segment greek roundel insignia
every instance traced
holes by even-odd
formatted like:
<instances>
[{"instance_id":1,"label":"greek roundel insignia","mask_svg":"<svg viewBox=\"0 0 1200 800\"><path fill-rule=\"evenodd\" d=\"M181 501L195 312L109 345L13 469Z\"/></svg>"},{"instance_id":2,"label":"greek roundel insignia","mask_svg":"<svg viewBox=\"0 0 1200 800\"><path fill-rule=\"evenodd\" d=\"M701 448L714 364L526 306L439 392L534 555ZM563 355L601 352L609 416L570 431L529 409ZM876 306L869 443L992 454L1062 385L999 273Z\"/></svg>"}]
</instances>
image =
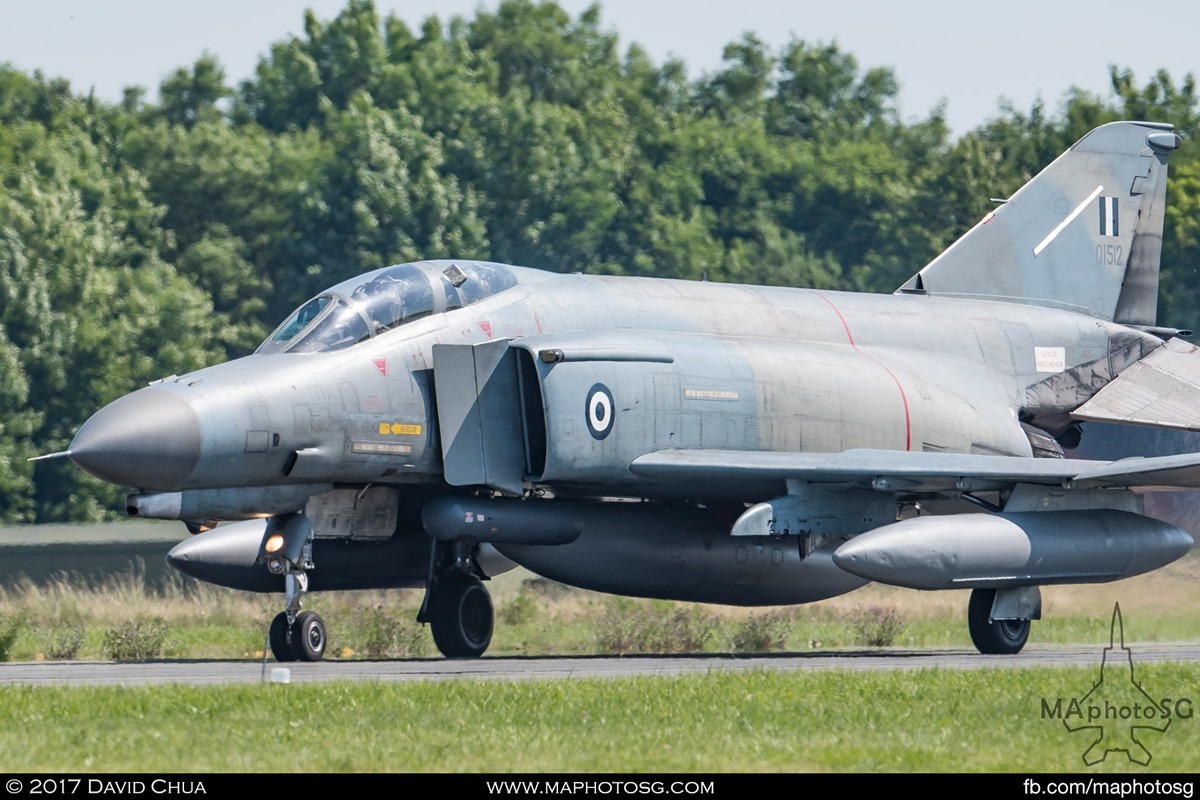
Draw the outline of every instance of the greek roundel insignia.
<instances>
[{"instance_id":1,"label":"greek roundel insignia","mask_svg":"<svg viewBox=\"0 0 1200 800\"><path fill-rule=\"evenodd\" d=\"M585 416L588 429L593 438L600 440L606 439L613 427L614 417L614 404L612 395L609 389L602 384L597 383L588 392L585 410Z\"/></svg>"}]
</instances>

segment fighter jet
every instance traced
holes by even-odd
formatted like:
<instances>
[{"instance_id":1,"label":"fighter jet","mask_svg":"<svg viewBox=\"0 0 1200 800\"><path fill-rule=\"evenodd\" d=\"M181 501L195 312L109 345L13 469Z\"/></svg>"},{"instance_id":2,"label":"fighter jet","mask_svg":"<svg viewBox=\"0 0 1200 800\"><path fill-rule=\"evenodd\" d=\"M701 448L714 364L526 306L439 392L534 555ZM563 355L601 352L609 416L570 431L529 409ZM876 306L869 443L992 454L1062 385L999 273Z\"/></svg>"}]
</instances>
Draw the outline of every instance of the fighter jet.
<instances>
[{"instance_id":1,"label":"fighter jet","mask_svg":"<svg viewBox=\"0 0 1200 800\"><path fill-rule=\"evenodd\" d=\"M1156 309L1168 158L1182 142L1168 124L1120 121L1092 130L891 295L550 272L465 259L392 265L337 284L301 305L249 356L150 384L100 409L80 428L65 455L89 474L133 490L125 509L130 516L182 520L194 534L168 555L169 564L198 579L244 590L284 593L283 609L270 624L270 646L278 661L321 659L327 644L325 622L301 604L309 591L404 587L425 589L419 616L447 657L478 657L487 650L495 623L486 580L517 565L566 584L615 594L745 606L808 603L852 591L872 581L924 590L971 589L967 628L981 653L1017 653L1041 613L1041 585L1111 581L1156 569L1185 554L1194 541L1185 530L1145 515L1140 489L1200 488L1200 453L1111 461L1063 459L1085 420L1200 430L1200 356L1178 331L1156 326Z\"/></svg>"}]
</instances>

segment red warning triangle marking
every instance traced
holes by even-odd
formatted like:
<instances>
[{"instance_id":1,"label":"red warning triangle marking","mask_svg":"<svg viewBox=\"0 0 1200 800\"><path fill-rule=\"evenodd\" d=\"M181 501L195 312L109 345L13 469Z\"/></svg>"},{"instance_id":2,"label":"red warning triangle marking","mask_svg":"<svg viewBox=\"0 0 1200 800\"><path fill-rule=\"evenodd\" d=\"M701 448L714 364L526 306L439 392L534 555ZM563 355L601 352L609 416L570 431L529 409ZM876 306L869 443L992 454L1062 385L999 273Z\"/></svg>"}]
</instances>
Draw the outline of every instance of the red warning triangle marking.
<instances>
[{"instance_id":1,"label":"red warning triangle marking","mask_svg":"<svg viewBox=\"0 0 1200 800\"><path fill-rule=\"evenodd\" d=\"M481 329L490 340L493 334L491 322L487 320L483 320L478 323Z\"/></svg>"},{"instance_id":2,"label":"red warning triangle marking","mask_svg":"<svg viewBox=\"0 0 1200 800\"><path fill-rule=\"evenodd\" d=\"M375 366L379 371L381 375L386 377L387 373L387 362L386 358L380 358L376 359L372 359Z\"/></svg>"}]
</instances>

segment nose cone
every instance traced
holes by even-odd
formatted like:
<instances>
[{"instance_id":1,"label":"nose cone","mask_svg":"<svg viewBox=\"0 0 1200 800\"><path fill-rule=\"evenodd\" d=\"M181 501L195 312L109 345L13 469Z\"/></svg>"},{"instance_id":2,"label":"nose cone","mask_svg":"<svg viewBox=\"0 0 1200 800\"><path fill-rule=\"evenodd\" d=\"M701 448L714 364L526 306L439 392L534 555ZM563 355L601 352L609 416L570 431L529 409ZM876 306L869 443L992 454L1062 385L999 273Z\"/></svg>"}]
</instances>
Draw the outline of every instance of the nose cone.
<instances>
[{"instance_id":1,"label":"nose cone","mask_svg":"<svg viewBox=\"0 0 1200 800\"><path fill-rule=\"evenodd\" d=\"M167 490L178 488L191 473L199 460L202 437L200 423L193 409L184 398L165 390L148 387L116 400L93 415L79 430L69 448L70 458L84 471L110 483L142 489Z\"/></svg>"},{"instance_id":2,"label":"nose cone","mask_svg":"<svg viewBox=\"0 0 1200 800\"><path fill-rule=\"evenodd\" d=\"M872 547L861 536L853 539L842 545L833 553L832 558L835 565L852 574L872 580L877 579L878 556L877 549Z\"/></svg>"},{"instance_id":3,"label":"nose cone","mask_svg":"<svg viewBox=\"0 0 1200 800\"><path fill-rule=\"evenodd\" d=\"M265 530L266 520L251 520L218 527L185 540L174 547L166 556L167 564L185 574L207 582L233 588L251 591L279 591L282 587L282 578L272 575L262 566L256 563Z\"/></svg>"}]
</instances>

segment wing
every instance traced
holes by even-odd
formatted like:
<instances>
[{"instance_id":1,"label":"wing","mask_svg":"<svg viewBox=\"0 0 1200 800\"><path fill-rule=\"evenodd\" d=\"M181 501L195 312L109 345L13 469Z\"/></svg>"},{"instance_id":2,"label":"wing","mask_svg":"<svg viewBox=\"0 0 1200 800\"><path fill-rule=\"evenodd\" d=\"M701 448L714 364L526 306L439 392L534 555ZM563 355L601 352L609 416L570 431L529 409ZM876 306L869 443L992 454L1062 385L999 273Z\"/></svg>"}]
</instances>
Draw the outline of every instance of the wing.
<instances>
[{"instance_id":1,"label":"wing","mask_svg":"<svg viewBox=\"0 0 1200 800\"><path fill-rule=\"evenodd\" d=\"M1148 458L1129 458L1116 461L1093 461L858 449L837 453L800 453L710 450L671 450L642 455L630 465L634 473L665 482L761 484L765 481L801 480L812 483L892 491L988 491L1025 483L1081 489L1116 488L1167 489L1200 489L1200 453Z\"/></svg>"},{"instance_id":2,"label":"wing","mask_svg":"<svg viewBox=\"0 0 1200 800\"><path fill-rule=\"evenodd\" d=\"M1200 348L1176 338L1170 340L1125 370L1073 413L1075 419L1086 421L1100 421L1200 431Z\"/></svg>"}]
</instances>

